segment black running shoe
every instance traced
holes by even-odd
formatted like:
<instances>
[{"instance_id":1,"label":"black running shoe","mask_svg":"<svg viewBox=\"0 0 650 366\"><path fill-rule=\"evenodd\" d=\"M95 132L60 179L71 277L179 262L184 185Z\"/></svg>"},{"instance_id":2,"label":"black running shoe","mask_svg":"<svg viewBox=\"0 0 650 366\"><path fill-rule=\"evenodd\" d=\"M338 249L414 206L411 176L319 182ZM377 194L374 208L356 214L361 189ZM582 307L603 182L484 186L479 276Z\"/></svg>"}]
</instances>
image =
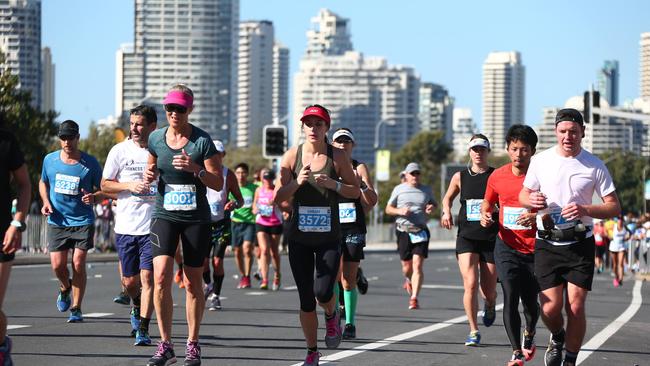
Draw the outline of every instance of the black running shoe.
<instances>
[{"instance_id":1,"label":"black running shoe","mask_svg":"<svg viewBox=\"0 0 650 366\"><path fill-rule=\"evenodd\" d=\"M562 364L564 342L557 342L553 340L551 335L547 349L545 353L544 360L544 366L561 366Z\"/></svg>"},{"instance_id":2,"label":"black running shoe","mask_svg":"<svg viewBox=\"0 0 650 366\"><path fill-rule=\"evenodd\" d=\"M356 329L355 325L350 324L346 324L342 335L343 339L355 339L356 337Z\"/></svg>"},{"instance_id":3,"label":"black running shoe","mask_svg":"<svg viewBox=\"0 0 650 366\"><path fill-rule=\"evenodd\" d=\"M359 291L360 294L364 295L367 293L368 289L368 281L366 277L364 275L361 267L359 267L357 273L357 287Z\"/></svg>"}]
</instances>

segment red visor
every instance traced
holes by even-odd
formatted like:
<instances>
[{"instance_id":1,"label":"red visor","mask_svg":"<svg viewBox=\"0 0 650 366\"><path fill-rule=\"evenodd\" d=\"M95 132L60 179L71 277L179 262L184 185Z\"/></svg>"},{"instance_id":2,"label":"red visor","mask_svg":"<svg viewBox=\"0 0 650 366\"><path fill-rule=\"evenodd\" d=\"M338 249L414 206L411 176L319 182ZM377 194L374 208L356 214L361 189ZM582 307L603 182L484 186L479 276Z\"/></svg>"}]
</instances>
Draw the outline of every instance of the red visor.
<instances>
[{"instance_id":1,"label":"red visor","mask_svg":"<svg viewBox=\"0 0 650 366\"><path fill-rule=\"evenodd\" d=\"M300 120L304 121L306 117L311 116L315 116L320 118L326 122L329 126L331 120L329 114L322 108L317 106L313 106L308 108L304 111L302 116Z\"/></svg>"}]
</instances>

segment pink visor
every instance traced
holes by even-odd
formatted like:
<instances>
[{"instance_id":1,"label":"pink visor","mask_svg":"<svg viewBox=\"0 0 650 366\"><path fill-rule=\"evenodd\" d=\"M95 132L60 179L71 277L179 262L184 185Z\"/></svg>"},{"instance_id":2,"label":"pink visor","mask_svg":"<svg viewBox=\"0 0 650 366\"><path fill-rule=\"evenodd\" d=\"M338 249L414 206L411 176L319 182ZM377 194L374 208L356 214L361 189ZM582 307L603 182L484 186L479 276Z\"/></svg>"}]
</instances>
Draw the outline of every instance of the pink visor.
<instances>
[{"instance_id":1,"label":"pink visor","mask_svg":"<svg viewBox=\"0 0 650 366\"><path fill-rule=\"evenodd\" d=\"M168 93L164 99L163 102L164 105L170 104L174 104L182 106L188 108L192 107L193 103L193 97L181 91L173 90Z\"/></svg>"},{"instance_id":2,"label":"pink visor","mask_svg":"<svg viewBox=\"0 0 650 366\"><path fill-rule=\"evenodd\" d=\"M330 122L330 117L327 112L322 108L318 106L313 106L308 108L304 111L302 116L300 120L304 121L306 117L311 116L315 116L320 118L325 121L329 126Z\"/></svg>"}]
</instances>

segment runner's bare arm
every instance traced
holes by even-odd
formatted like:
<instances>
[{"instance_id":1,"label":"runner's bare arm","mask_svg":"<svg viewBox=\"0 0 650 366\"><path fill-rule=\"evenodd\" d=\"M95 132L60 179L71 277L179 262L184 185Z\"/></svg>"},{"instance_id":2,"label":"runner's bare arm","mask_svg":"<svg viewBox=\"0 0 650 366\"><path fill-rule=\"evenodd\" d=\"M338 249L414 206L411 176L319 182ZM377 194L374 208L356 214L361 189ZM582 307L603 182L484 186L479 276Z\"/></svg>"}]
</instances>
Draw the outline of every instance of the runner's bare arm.
<instances>
[{"instance_id":1,"label":"runner's bare arm","mask_svg":"<svg viewBox=\"0 0 650 366\"><path fill-rule=\"evenodd\" d=\"M360 189L358 180L350 162L350 160L344 150L334 148L333 150L333 158L336 170L338 174L343 180L338 192L340 195L346 198L355 199L359 197L360 193ZM330 189L336 190L336 183L333 187L326 187Z\"/></svg>"},{"instance_id":2,"label":"runner's bare arm","mask_svg":"<svg viewBox=\"0 0 650 366\"><path fill-rule=\"evenodd\" d=\"M579 205L572 202L564 207L561 213L562 216L570 220L578 219L583 216L588 216L594 218L604 219L614 217L619 215L621 211L620 203L615 191L603 197L602 196L603 203L601 204Z\"/></svg>"},{"instance_id":3,"label":"runner's bare arm","mask_svg":"<svg viewBox=\"0 0 650 366\"><path fill-rule=\"evenodd\" d=\"M365 192L362 188L360 198L364 211L368 212L372 207L376 205L378 201L378 197L371 180L368 167L363 163L356 167L359 177L360 175L361 180L366 187Z\"/></svg>"},{"instance_id":4,"label":"runner's bare arm","mask_svg":"<svg viewBox=\"0 0 650 366\"><path fill-rule=\"evenodd\" d=\"M49 185L46 183L41 179L39 181L39 194L43 203L43 205L41 209L42 214L46 216L49 216L53 211L50 200L49 199Z\"/></svg>"},{"instance_id":5,"label":"runner's bare arm","mask_svg":"<svg viewBox=\"0 0 650 366\"><path fill-rule=\"evenodd\" d=\"M224 179L222 175L222 169L221 154L214 154L209 158L204 160L204 162L206 173L202 178L199 178L203 184L212 189L216 191L221 191L223 187ZM199 174L200 169L194 173Z\"/></svg>"},{"instance_id":6,"label":"runner's bare arm","mask_svg":"<svg viewBox=\"0 0 650 366\"><path fill-rule=\"evenodd\" d=\"M225 177L229 193L235 197L235 201L229 200L224 207L224 210L229 211L233 209L236 202L236 206L239 207L243 206L244 201L236 178L234 173L229 169L226 177Z\"/></svg>"},{"instance_id":7,"label":"runner's bare arm","mask_svg":"<svg viewBox=\"0 0 650 366\"><path fill-rule=\"evenodd\" d=\"M274 203L280 206L283 201L288 201L298 189L300 185L297 180L293 178L293 170L292 163L295 159L297 151L297 147L293 147L286 152L283 156L280 165L280 171L278 183L274 192ZM303 167L302 172L309 167ZM301 178L301 182L304 182L300 176L297 178Z\"/></svg>"},{"instance_id":8,"label":"runner's bare arm","mask_svg":"<svg viewBox=\"0 0 650 366\"><path fill-rule=\"evenodd\" d=\"M443 210L443 214L441 218L441 224L443 228L450 229L453 225L453 217L451 213L454 198L459 194L460 190L460 172L456 172L451 178L449 186L445 195L442 201Z\"/></svg>"},{"instance_id":9,"label":"runner's bare arm","mask_svg":"<svg viewBox=\"0 0 650 366\"><path fill-rule=\"evenodd\" d=\"M25 163L17 169L11 172L13 179L17 186L17 201L16 212L13 219L24 223L31 199L31 185ZM16 252L17 250L21 248L22 240L22 235L16 226L9 225L4 235L2 249L4 253L9 254Z\"/></svg>"}]
</instances>

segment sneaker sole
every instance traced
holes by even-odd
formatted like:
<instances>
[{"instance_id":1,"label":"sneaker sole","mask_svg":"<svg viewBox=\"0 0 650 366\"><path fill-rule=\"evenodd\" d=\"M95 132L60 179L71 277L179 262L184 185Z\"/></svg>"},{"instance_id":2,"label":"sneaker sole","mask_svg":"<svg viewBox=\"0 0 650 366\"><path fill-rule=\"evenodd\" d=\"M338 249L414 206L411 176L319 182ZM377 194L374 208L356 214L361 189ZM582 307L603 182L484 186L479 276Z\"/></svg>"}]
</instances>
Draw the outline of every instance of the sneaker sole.
<instances>
[{"instance_id":1,"label":"sneaker sole","mask_svg":"<svg viewBox=\"0 0 650 366\"><path fill-rule=\"evenodd\" d=\"M524 354L525 360L526 362L531 361L534 357L536 353L536 348L537 347L533 346L532 350L522 349L522 353Z\"/></svg>"},{"instance_id":2,"label":"sneaker sole","mask_svg":"<svg viewBox=\"0 0 650 366\"><path fill-rule=\"evenodd\" d=\"M336 349L340 345L342 337L340 336L336 336L338 337L325 337L325 343L327 348L330 349Z\"/></svg>"},{"instance_id":3,"label":"sneaker sole","mask_svg":"<svg viewBox=\"0 0 650 366\"><path fill-rule=\"evenodd\" d=\"M147 346L151 345L151 340L147 341L144 341L136 342L135 341L134 346Z\"/></svg>"},{"instance_id":4,"label":"sneaker sole","mask_svg":"<svg viewBox=\"0 0 650 366\"><path fill-rule=\"evenodd\" d=\"M476 347L480 346L479 345L479 343L471 342L465 342L465 346Z\"/></svg>"}]
</instances>

